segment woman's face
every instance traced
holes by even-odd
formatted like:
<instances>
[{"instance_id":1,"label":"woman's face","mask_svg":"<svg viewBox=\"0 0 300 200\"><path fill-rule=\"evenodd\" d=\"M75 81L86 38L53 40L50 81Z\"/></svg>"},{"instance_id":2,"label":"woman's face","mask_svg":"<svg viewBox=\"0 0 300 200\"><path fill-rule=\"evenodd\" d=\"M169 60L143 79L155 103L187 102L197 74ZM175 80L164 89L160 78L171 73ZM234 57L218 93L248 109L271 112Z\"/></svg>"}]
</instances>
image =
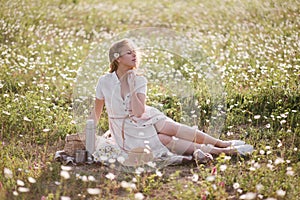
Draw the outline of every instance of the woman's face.
<instances>
[{"instance_id":1,"label":"woman's face","mask_svg":"<svg viewBox=\"0 0 300 200\"><path fill-rule=\"evenodd\" d=\"M138 60L136 52L132 45L127 45L121 48L121 54L119 58L118 57L119 66L129 70L132 69L137 68L138 64Z\"/></svg>"}]
</instances>

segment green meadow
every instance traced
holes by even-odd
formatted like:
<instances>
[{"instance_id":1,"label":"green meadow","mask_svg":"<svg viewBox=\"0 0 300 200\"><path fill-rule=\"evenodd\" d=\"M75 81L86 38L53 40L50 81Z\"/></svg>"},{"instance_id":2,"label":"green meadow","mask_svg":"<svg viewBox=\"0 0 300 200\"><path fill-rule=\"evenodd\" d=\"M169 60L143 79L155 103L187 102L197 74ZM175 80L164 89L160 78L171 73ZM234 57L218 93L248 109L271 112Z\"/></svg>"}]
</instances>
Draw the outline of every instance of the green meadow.
<instances>
[{"instance_id":1,"label":"green meadow","mask_svg":"<svg viewBox=\"0 0 300 200\"><path fill-rule=\"evenodd\" d=\"M296 0L201 0L182 1L162 0L143 1L125 0L121 1L111 0L0 0L0 158L0 199L49 200L90 199L262 199L270 200L298 199L300 195L300 32L300 2ZM177 121L183 121L190 125L194 125L207 132L213 123L215 102L203 78L198 72L199 66L214 67L219 73L217 78L222 86L222 94L226 94L222 109L226 114L221 128L219 137L224 140L241 139L254 146L254 152L247 156L235 156L225 155L215 156L212 162L205 164L194 162L162 168L148 172L136 173L128 173L99 164L68 166L54 160L55 152L64 148L66 135L77 133L74 98L74 90L78 85L78 70L83 66L87 67L87 59L105 42L121 33L147 27L169 30L185 36L196 43L186 51L191 52L190 59L202 57L197 67L179 54L148 49L144 51L144 66L149 66L148 104L158 107L167 115ZM181 102L183 93L173 87L182 84L184 78L193 90L193 106L189 100ZM107 130L107 120L103 119L98 126L103 131ZM98 67L105 71L109 69L108 65ZM174 71L178 72L178 78L174 78ZM168 86L163 84L168 82L173 83ZM182 44L182 48L186 48L186 44ZM160 43L153 38L153 42Z\"/></svg>"}]
</instances>

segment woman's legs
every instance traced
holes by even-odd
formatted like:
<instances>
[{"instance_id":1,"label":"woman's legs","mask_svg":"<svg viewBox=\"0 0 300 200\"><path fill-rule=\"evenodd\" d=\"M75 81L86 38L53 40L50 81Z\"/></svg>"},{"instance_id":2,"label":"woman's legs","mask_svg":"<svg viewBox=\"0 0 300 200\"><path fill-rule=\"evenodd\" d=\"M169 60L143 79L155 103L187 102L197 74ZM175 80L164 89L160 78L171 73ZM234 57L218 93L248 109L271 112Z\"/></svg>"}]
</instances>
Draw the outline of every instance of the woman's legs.
<instances>
[{"instance_id":1,"label":"woman's legs","mask_svg":"<svg viewBox=\"0 0 300 200\"><path fill-rule=\"evenodd\" d=\"M228 154L237 154L237 150L233 147L220 148L210 145L200 144L189 141L183 139L177 138L163 134L158 134L158 136L160 140L171 152L182 155L184 154L188 154L189 155L193 154L196 149L199 149L205 153L214 154L218 155L219 154L223 153Z\"/></svg>"},{"instance_id":2,"label":"woman's legs","mask_svg":"<svg viewBox=\"0 0 300 200\"><path fill-rule=\"evenodd\" d=\"M158 132L165 135L170 136L174 136L181 139L192 142L200 144L211 144L217 147L223 148L228 147L232 144L231 143L230 141L223 141L219 139L213 137L199 130L186 125L181 124L170 120L161 120L156 123L155 126Z\"/></svg>"}]
</instances>

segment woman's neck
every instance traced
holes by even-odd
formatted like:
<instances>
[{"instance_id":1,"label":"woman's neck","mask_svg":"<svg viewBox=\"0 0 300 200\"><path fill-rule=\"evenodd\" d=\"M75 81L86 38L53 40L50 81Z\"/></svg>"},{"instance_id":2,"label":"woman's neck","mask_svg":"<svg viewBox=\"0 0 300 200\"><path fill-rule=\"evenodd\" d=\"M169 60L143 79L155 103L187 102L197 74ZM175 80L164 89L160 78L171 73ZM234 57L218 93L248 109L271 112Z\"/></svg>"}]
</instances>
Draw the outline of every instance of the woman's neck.
<instances>
[{"instance_id":1,"label":"woman's neck","mask_svg":"<svg viewBox=\"0 0 300 200\"><path fill-rule=\"evenodd\" d=\"M119 68L116 72L116 74L120 81L121 78L122 80L122 78L127 72L127 70L122 71L124 70L119 70Z\"/></svg>"}]
</instances>

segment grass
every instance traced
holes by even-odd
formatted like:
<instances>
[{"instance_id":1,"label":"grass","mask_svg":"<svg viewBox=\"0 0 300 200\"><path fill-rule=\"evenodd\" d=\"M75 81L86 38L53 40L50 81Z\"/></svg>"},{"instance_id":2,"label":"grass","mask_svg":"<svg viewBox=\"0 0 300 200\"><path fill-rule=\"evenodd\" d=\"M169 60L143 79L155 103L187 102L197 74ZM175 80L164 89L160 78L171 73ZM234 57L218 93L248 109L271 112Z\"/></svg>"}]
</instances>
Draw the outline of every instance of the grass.
<instances>
[{"instance_id":1,"label":"grass","mask_svg":"<svg viewBox=\"0 0 300 200\"><path fill-rule=\"evenodd\" d=\"M300 5L298 1L269 0L261 1L236 0L224 1L217 0L209 1L141 1L126 0L122 1L40 0L0 0L1 9L0 16L0 100L1 104L0 111L1 138L0 151L0 199L165 199L297 199L299 192L300 151L299 102L300 61L299 46ZM97 164L80 166L67 167L53 160L55 151L63 149L65 136L76 132L74 111L75 105L74 87L78 87L77 70L86 65L88 56L95 53L108 38L127 31L144 27L166 28L189 37L195 44L186 50L193 53L189 60L203 58L199 64L221 69L220 79L226 96L225 106L226 118L222 132L221 139L242 139L256 147L254 153L247 157L219 155L213 162L205 165L190 163L160 169L155 172L135 173L126 173ZM198 72L198 68L174 52L157 51L153 56L144 57L146 66L153 70L149 86L149 104L159 107L168 115L178 121L185 119L187 123L208 131L212 121L214 102ZM172 82L176 85L186 77L194 92L197 104L191 105L189 99L180 102L180 90L153 83L165 83ZM107 121L103 120L100 125L103 129L107 129Z\"/></svg>"}]
</instances>

